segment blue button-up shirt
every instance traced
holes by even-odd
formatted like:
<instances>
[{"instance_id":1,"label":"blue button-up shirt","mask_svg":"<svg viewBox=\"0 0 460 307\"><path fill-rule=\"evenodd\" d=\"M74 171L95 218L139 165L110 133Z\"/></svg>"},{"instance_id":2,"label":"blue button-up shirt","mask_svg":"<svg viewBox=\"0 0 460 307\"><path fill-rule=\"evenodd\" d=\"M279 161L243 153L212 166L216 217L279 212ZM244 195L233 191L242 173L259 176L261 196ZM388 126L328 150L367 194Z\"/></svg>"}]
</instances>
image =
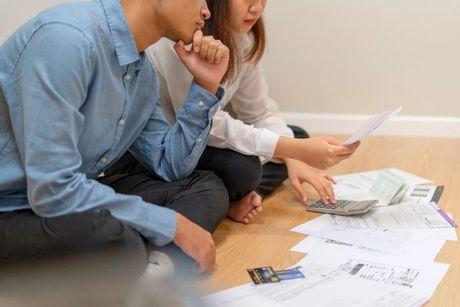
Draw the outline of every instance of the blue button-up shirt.
<instances>
[{"instance_id":1,"label":"blue button-up shirt","mask_svg":"<svg viewBox=\"0 0 460 307\"><path fill-rule=\"evenodd\" d=\"M168 181L184 178L191 173L204 149L212 118L223 94L221 88L215 97L193 82L184 106L177 114L177 123L170 127L160 108L158 84L153 68L143 53L139 54L119 1L113 0L102 0L86 3L63 4L45 11L25 24L2 45L0 51L0 211L30 208L39 216L50 217L91 210L108 209L114 217L125 222L157 245L167 244L174 238L177 215L172 210L144 202L140 197L118 194L108 187L94 179L129 150L155 173Z\"/></svg>"}]
</instances>

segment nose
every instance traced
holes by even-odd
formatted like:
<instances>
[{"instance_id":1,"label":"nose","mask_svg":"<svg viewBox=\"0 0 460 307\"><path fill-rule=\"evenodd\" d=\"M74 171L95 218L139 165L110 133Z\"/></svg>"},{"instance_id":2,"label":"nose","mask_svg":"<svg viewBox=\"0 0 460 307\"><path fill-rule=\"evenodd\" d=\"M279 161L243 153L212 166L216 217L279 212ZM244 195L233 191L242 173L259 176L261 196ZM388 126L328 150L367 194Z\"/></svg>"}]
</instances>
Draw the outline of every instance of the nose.
<instances>
[{"instance_id":1,"label":"nose","mask_svg":"<svg viewBox=\"0 0 460 307\"><path fill-rule=\"evenodd\" d=\"M250 6L249 11L252 13L256 14L260 14L262 13L264 9L264 5L266 0L257 0Z\"/></svg>"},{"instance_id":2,"label":"nose","mask_svg":"<svg viewBox=\"0 0 460 307\"><path fill-rule=\"evenodd\" d=\"M202 0L202 4L200 12L200 14L203 20L208 20L211 16L211 14L208 8L206 0Z\"/></svg>"}]
</instances>

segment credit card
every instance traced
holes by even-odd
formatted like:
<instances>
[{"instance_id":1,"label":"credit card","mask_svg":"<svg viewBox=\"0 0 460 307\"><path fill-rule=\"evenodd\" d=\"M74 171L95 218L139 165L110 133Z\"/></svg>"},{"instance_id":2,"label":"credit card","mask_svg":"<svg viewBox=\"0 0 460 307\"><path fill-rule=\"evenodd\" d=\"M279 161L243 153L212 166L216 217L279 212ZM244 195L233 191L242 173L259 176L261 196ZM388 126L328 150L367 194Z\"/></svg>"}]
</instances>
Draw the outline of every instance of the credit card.
<instances>
[{"instance_id":1,"label":"credit card","mask_svg":"<svg viewBox=\"0 0 460 307\"><path fill-rule=\"evenodd\" d=\"M280 280L288 280L292 279L305 278L304 274L300 271L300 267L294 267L294 268L283 270L281 270L275 271L276 275L278 276Z\"/></svg>"},{"instance_id":2,"label":"credit card","mask_svg":"<svg viewBox=\"0 0 460 307\"><path fill-rule=\"evenodd\" d=\"M280 282L280 278L277 275L272 267L260 267L262 268L257 268L247 269L247 271L255 284L260 284L271 283Z\"/></svg>"}]
</instances>

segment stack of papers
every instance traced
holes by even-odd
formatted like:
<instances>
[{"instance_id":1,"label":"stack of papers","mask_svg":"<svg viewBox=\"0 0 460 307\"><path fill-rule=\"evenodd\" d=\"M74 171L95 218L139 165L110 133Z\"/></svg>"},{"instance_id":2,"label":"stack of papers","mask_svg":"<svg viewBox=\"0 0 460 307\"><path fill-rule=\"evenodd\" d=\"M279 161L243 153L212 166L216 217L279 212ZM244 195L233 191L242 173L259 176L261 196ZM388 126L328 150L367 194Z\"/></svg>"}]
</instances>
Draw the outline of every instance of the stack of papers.
<instances>
[{"instance_id":1,"label":"stack of papers","mask_svg":"<svg viewBox=\"0 0 460 307\"><path fill-rule=\"evenodd\" d=\"M420 200L420 195L424 195L422 200L427 200L430 195L425 193L412 195L415 189L421 184L428 184L432 182L431 180L419 177L414 175L394 168L373 171L356 173L333 177L338 182L334 187L334 192L337 199L358 200L364 200L377 199L379 202L377 206L385 206L402 202L416 199ZM427 185L425 188L431 189Z\"/></svg>"},{"instance_id":2,"label":"stack of papers","mask_svg":"<svg viewBox=\"0 0 460 307\"><path fill-rule=\"evenodd\" d=\"M456 226L451 215L442 211L437 205L442 187L418 186L432 181L395 169L388 169L375 171L338 176L336 194L349 200L350 194L362 199L370 195L389 196L378 200L391 205L397 195L399 200L396 205L376 207L365 215L353 216L322 215L290 230L309 235L290 250L308 254L297 265L306 278L286 281L274 284L257 285L249 284L216 293L204 298L203 303L208 306L315 306L421 306L429 300L449 268L448 264L436 263L435 258L447 240L457 241ZM402 185L409 187L401 194Z\"/></svg>"}]
</instances>

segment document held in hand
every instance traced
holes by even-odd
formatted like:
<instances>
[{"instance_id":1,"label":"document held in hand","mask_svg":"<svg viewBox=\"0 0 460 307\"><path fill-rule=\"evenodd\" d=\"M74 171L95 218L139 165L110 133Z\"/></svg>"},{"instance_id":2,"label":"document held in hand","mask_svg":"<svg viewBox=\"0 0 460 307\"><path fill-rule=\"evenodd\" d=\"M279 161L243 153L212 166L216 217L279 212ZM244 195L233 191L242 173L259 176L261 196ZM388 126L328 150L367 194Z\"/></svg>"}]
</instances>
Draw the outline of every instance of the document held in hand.
<instances>
[{"instance_id":1,"label":"document held in hand","mask_svg":"<svg viewBox=\"0 0 460 307\"><path fill-rule=\"evenodd\" d=\"M370 134L384 123L396 115L401 111L403 107L402 106L392 110L390 110L370 118L363 127L362 127L352 136L343 144L345 145L349 145L353 144Z\"/></svg>"}]
</instances>

